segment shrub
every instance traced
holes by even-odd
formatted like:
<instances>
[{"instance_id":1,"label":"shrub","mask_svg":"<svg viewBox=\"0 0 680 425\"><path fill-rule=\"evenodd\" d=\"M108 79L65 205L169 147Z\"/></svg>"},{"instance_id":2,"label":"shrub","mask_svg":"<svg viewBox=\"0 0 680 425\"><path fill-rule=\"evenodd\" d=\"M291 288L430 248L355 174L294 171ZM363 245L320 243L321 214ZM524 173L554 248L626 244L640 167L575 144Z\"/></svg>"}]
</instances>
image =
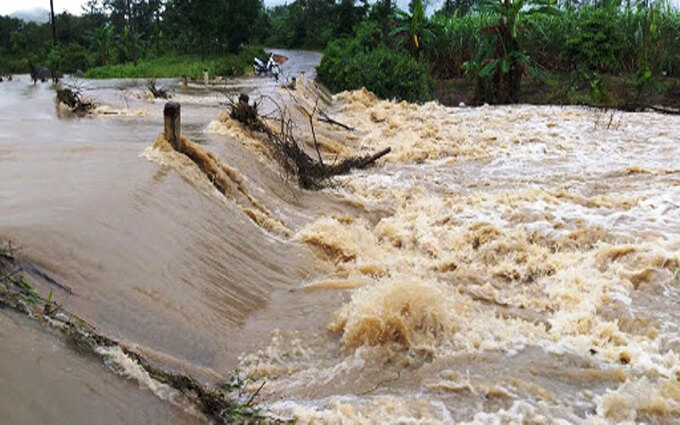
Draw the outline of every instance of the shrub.
<instances>
[{"instance_id":1,"label":"shrub","mask_svg":"<svg viewBox=\"0 0 680 425\"><path fill-rule=\"evenodd\" d=\"M53 48L48 55L47 62L48 67L53 70L65 73L73 73L79 70L85 70L88 66L88 55L86 49L75 41L65 46L58 46Z\"/></svg>"},{"instance_id":2,"label":"shrub","mask_svg":"<svg viewBox=\"0 0 680 425\"><path fill-rule=\"evenodd\" d=\"M390 49L384 46L384 34L377 23L365 22L358 29L355 38L337 40L330 43L324 52L324 56L317 70L320 80L333 91L351 90L364 87L383 98L393 98L410 101L425 101L431 98L433 83L426 66L419 63L405 51Z\"/></svg>"},{"instance_id":3,"label":"shrub","mask_svg":"<svg viewBox=\"0 0 680 425\"><path fill-rule=\"evenodd\" d=\"M605 9L598 9L581 15L582 20L578 23L577 31L567 40L565 48L566 55L575 68L583 68L595 71L611 71L620 68L619 55L622 49L623 37L617 26L616 20L612 18L612 13Z\"/></svg>"}]
</instances>

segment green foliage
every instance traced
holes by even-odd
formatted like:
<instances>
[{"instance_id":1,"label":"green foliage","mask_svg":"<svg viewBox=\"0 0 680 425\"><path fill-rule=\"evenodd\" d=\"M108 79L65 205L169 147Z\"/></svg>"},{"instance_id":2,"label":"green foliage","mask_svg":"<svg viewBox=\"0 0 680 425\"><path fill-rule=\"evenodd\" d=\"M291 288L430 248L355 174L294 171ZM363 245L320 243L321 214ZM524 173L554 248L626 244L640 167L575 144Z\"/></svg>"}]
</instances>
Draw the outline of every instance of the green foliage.
<instances>
[{"instance_id":1,"label":"green foliage","mask_svg":"<svg viewBox=\"0 0 680 425\"><path fill-rule=\"evenodd\" d=\"M262 414L260 408L253 403L266 383L263 381L252 394L248 392L248 388L255 385L259 381L251 376L242 377L240 370L236 369L229 380L221 382L219 386L223 393L234 402L234 406L226 412L222 416L230 422L237 422L242 421L247 422L254 419L258 419L262 420L266 419Z\"/></svg>"},{"instance_id":2,"label":"green foliage","mask_svg":"<svg viewBox=\"0 0 680 425\"><path fill-rule=\"evenodd\" d=\"M542 33L539 23L532 17L540 15L558 15L559 11L554 7L552 0L482 0L480 7L481 11L498 17L497 24L489 26L484 32L490 34L492 39L490 44L495 44L495 49L484 49L491 53L480 55L484 60L479 65L477 78L484 80L493 79L494 89L491 96L487 96L486 90L482 93L478 93L478 100L504 104L517 102L523 74L527 72L539 75L540 71L535 67L521 44L520 33L527 31L533 33ZM479 85L489 85L485 81Z\"/></svg>"},{"instance_id":3,"label":"green foliage","mask_svg":"<svg viewBox=\"0 0 680 425\"><path fill-rule=\"evenodd\" d=\"M394 50L385 46L385 36L378 24L370 21L360 25L354 38L337 40L329 44L317 72L321 81L334 91L357 89L364 87L383 98L395 98L410 101L425 101L430 99L433 85L432 80L425 65L419 63L404 50Z\"/></svg>"},{"instance_id":4,"label":"green foliage","mask_svg":"<svg viewBox=\"0 0 680 425\"><path fill-rule=\"evenodd\" d=\"M236 53L244 43L249 41L263 6L262 0L168 0L165 6L162 23L164 27L164 35L175 50L185 53L199 53L203 55L226 52Z\"/></svg>"},{"instance_id":5,"label":"green foliage","mask_svg":"<svg viewBox=\"0 0 680 425\"><path fill-rule=\"evenodd\" d=\"M521 23L517 29L517 41L536 68L556 72L571 72L577 70L580 63L594 63L585 69L594 69L600 72L634 74L641 67L648 67L654 75L680 76L680 14L677 9L653 3L649 11L649 22L648 53L643 55L643 39L645 16L644 9L636 8L625 10L618 8L573 7L563 8L559 15L532 15L529 22ZM465 72L459 67L466 62L476 61L480 63L492 56L496 47L490 40L490 30L497 22L497 15L492 13L476 13L465 15L451 15L437 14L431 19L440 25L441 30L433 45L425 46L425 56L435 77L442 78L460 78ZM599 26L601 22L605 28L602 35L597 36ZM643 66L641 59L645 55L648 63ZM590 29L584 34L582 28ZM599 45L601 39L607 41Z\"/></svg>"},{"instance_id":6,"label":"green foliage","mask_svg":"<svg viewBox=\"0 0 680 425\"><path fill-rule=\"evenodd\" d=\"M204 69L208 69L210 75L226 76L243 75L251 70L253 58L258 55L265 55L261 48L248 47L243 49L238 55L228 54L202 59L198 56L192 55L170 55L156 58L142 59L135 67L130 63L92 68L85 73L85 77L98 79L113 78L171 78L185 75L190 78L202 78Z\"/></svg>"},{"instance_id":7,"label":"green foliage","mask_svg":"<svg viewBox=\"0 0 680 425\"><path fill-rule=\"evenodd\" d=\"M435 21L430 21L425 18L425 11L421 0L415 0L412 4L412 15L402 11L397 12L398 21L398 26L392 30L391 35L399 36L413 56L418 58L421 50L421 44L430 44L436 39L439 28Z\"/></svg>"},{"instance_id":8,"label":"green foliage","mask_svg":"<svg viewBox=\"0 0 680 425\"><path fill-rule=\"evenodd\" d=\"M135 58L148 60L163 54L177 55L182 54L213 58L228 52L237 53L254 34L253 27L264 13L263 2L252 0L170 0L163 2L159 0L108 0L88 2L88 9L81 17L63 13L56 16L57 45L53 46L50 24L27 23L13 18L0 17L0 72L27 72L24 60L30 56L34 65L45 66L67 73L80 69L85 70L88 65L99 66L122 64ZM217 68L221 73L241 73L241 62L233 64L223 61Z\"/></svg>"},{"instance_id":9,"label":"green foliage","mask_svg":"<svg viewBox=\"0 0 680 425\"><path fill-rule=\"evenodd\" d=\"M0 247L0 304L3 300L2 297L8 294L6 290L8 289L18 295L18 300L22 301L26 304L31 305L37 305L40 300L40 296L31 285L24 277L20 267L14 265L16 249L10 240L6 245Z\"/></svg>"},{"instance_id":10,"label":"green foliage","mask_svg":"<svg viewBox=\"0 0 680 425\"><path fill-rule=\"evenodd\" d=\"M47 58L47 67L51 69L58 70L65 73L73 73L79 70L87 69L88 65L88 57L87 52L83 46L75 42L73 42L64 47L59 46L52 48Z\"/></svg>"},{"instance_id":11,"label":"green foliage","mask_svg":"<svg viewBox=\"0 0 680 425\"><path fill-rule=\"evenodd\" d=\"M577 81L584 82L589 91L591 101L595 104L606 105L610 103L611 98L609 92L602 76L591 70L580 69L576 72L575 77Z\"/></svg>"},{"instance_id":12,"label":"green foliage","mask_svg":"<svg viewBox=\"0 0 680 425\"><path fill-rule=\"evenodd\" d=\"M680 77L680 12L665 1L560 3L562 14L556 15L547 0L414 0L409 3L411 13L399 12L395 0L290 0L286 5L265 9L261 0L128 0L110 0L89 2L81 17L63 13L56 16L58 44L53 47L50 24L37 24L0 16L0 74L26 72L29 57L35 66L48 66L66 72L95 67L88 75L96 78L117 77L164 77L186 75L199 78L206 66L213 75L241 75L249 69L253 53L232 56L251 41L281 47L327 49L319 74L335 89L366 85L386 96L412 99L427 98L431 84L426 72L440 79L474 76L481 99L493 101L514 101L523 76L531 72L570 73L581 89L592 87L595 94L602 92L597 82L598 78L607 75L627 75L630 83L645 88L652 84L637 84L636 73L649 70L653 77ZM435 16L428 16L424 6L442 4ZM133 57L134 44L139 69L127 64ZM398 68L365 70L373 64ZM403 58L406 52L417 60L410 62ZM416 80L405 82L398 80L414 76Z\"/></svg>"},{"instance_id":13,"label":"green foliage","mask_svg":"<svg viewBox=\"0 0 680 425\"><path fill-rule=\"evenodd\" d=\"M93 65L100 66L108 65L112 60L114 37L113 27L109 25L103 25L94 31L91 37L91 50L94 57Z\"/></svg>"},{"instance_id":14,"label":"green foliage","mask_svg":"<svg viewBox=\"0 0 680 425\"><path fill-rule=\"evenodd\" d=\"M578 15L582 18L578 24L576 30L570 38L566 41L565 52L570 62L576 67L583 67L589 70L605 72L618 68L618 59L621 51L623 39L622 34L615 20L610 19L612 14L605 9L600 9Z\"/></svg>"},{"instance_id":15,"label":"green foliage","mask_svg":"<svg viewBox=\"0 0 680 425\"><path fill-rule=\"evenodd\" d=\"M487 14L449 15L438 14L432 19L440 28L438 35L432 43L424 46L424 57L430 65L433 75L439 78L460 78L466 73L462 65L467 62L481 62L483 58L490 54L488 40L482 35L482 29L492 26L497 20L495 16Z\"/></svg>"},{"instance_id":16,"label":"green foliage","mask_svg":"<svg viewBox=\"0 0 680 425\"><path fill-rule=\"evenodd\" d=\"M271 27L270 36L264 41L267 45L291 48L323 49L329 42L339 37L351 35L359 23L365 19L369 9L367 1L356 2L352 0L295 0L286 5L276 6L267 12L268 22Z\"/></svg>"}]
</instances>

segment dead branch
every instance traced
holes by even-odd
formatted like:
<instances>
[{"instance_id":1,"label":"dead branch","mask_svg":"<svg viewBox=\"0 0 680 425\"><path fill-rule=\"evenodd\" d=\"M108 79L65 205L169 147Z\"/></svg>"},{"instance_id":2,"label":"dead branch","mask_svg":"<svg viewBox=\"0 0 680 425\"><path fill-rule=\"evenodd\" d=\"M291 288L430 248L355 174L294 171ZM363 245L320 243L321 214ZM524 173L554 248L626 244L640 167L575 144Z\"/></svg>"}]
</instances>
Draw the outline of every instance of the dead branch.
<instances>
[{"instance_id":1,"label":"dead branch","mask_svg":"<svg viewBox=\"0 0 680 425\"><path fill-rule=\"evenodd\" d=\"M647 104L649 105L644 105L644 107L663 114L674 115L680 115L680 110L676 110L659 107L651 105Z\"/></svg>"},{"instance_id":2,"label":"dead branch","mask_svg":"<svg viewBox=\"0 0 680 425\"><path fill-rule=\"evenodd\" d=\"M169 96L166 89L162 88L158 88L156 85L156 80L157 79L153 78L147 82L147 88L154 98L159 99L167 99L170 97Z\"/></svg>"},{"instance_id":3,"label":"dead branch","mask_svg":"<svg viewBox=\"0 0 680 425\"><path fill-rule=\"evenodd\" d=\"M230 116L252 131L265 135L279 157L285 169L297 175L299 183L305 189L317 189L323 187L325 182L331 177L348 173L353 169L362 169L369 166L390 152L392 148L388 148L374 154L366 156L352 156L332 165L326 165L322 159L314 127L314 116L317 112L317 104L311 112L302 107L300 107L309 120L314 146L319 159L314 159L301 148L297 138L294 133L294 125L292 119L287 118L285 109L272 100L279 111L280 117L277 121L281 124L277 133L263 122L258 113L258 102L249 103L249 96L242 94L237 101L230 100Z\"/></svg>"},{"instance_id":4,"label":"dead branch","mask_svg":"<svg viewBox=\"0 0 680 425\"><path fill-rule=\"evenodd\" d=\"M80 91L76 88L64 88L57 91L57 100L70 108L71 112L79 116L85 115L95 108L95 104L82 98Z\"/></svg>"},{"instance_id":5,"label":"dead branch","mask_svg":"<svg viewBox=\"0 0 680 425\"><path fill-rule=\"evenodd\" d=\"M324 165L319 146L316 136L313 120L318 108L318 101L314 104L314 108L311 113L307 109L300 105L299 106L302 111L307 115L309 122L313 140L314 145L319 161L323 167Z\"/></svg>"},{"instance_id":6,"label":"dead branch","mask_svg":"<svg viewBox=\"0 0 680 425\"><path fill-rule=\"evenodd\" d=\"M317 120L324 122L334 125L338 126L348 131L352 131L356 130L354 128L330 118L324 111L319 111L319 115L322 117Z\"/></svg>"}]
</instances>

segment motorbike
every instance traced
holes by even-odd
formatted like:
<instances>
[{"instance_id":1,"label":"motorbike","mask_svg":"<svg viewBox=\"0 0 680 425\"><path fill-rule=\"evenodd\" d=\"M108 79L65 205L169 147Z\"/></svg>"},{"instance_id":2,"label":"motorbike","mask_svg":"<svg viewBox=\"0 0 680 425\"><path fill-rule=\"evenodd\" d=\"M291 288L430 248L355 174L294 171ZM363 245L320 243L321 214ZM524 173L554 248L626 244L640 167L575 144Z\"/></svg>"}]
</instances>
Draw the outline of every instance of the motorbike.
<instances>
[{"instance_id":1,"label":"motorbike","mask_svg":"<svg viewBox=\"0 0 680 425\"><path fill-rule=\"evenodd\" d=\"M257 76L270 75L274 77L277 82L281 73L281 68L279 63L277 60L277 55L271 52L267 62L257 57L254 58L253 65L254 74Z\"/></svg>"}]
</instances>

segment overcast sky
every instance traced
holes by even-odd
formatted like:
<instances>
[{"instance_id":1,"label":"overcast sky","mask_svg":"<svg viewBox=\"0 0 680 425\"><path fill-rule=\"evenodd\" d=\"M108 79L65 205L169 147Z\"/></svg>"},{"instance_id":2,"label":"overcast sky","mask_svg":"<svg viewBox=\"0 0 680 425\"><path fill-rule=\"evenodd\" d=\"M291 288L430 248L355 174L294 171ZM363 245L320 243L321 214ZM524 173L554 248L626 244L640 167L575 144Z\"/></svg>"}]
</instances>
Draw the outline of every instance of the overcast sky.
<instances>
[{"instance_id":1,"label":"overcast sky","mask_svg":"<svg viewBox=\"0 0 680 425\"><path fill-rule=\"evenodd\" d=\"M40 8L49 9L49 0L0 0L0 15L7 15L13 12L23 10L27 10L35 8ZM81 5L85 3L86 0L53 0L54 2L55 13L59 13L66 10L73 14L81 14ZM266 6L271 6L290 2L293 0L265 0ZM398 0L397 3L404 5L408 4L408 0Z\"/></svg>"}]
</instances>

